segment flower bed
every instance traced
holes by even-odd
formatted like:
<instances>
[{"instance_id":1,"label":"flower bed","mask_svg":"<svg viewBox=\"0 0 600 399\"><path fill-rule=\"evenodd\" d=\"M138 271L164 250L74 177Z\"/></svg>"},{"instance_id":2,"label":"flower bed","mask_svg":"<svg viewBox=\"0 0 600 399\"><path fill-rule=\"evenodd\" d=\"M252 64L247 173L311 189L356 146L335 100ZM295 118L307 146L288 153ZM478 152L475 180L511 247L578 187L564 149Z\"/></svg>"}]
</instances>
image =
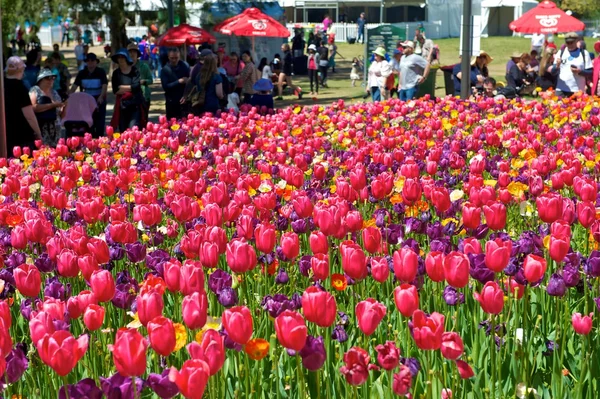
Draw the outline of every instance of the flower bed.
<instances>
[{"instance_id":1,"label":"flower bed","mask_svg":"<svg viewBox=\"0 0 600 399\"><path fill-rule=\"evenodd\" d=\"M597 214L600 108L590 97L568 101L477 103L448 100L345 105L342 99L330 107L289 108L264 117L253 112L210 118L191 118L171 127L167 121L95 141L86 136L0 164L1 183L0 228L3 267L0 271L0 365L6 395L21 394L26 398L171 398L179 393L188 398L387 398L395 395L431 398L562 397L595 398L600 378L596 311L600 272L600 220Z\"/></svg>"}]
</instances>

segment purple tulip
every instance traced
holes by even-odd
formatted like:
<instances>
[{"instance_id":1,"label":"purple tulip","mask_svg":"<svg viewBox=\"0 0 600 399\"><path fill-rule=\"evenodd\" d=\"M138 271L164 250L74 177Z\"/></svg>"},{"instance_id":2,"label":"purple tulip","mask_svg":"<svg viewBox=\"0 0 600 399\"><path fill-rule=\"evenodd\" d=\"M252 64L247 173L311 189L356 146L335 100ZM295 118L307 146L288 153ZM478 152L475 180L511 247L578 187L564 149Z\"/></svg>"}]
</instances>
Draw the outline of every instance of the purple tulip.
<instances>
[{"instance_id":1,"label":"purple tulip","mask_svg":"<svg viewBox=\"0 0 600 399\"><path fill-rule=\"evenodd\" d=\"M101 389L97 386L94 380L90 378L86 378L73 385L68 385L68 397L71 399L100 399L103 397L103 393ZM67 397L65 386L62 386L59 392L59 399L66 399ZM114 398L120 397L122 396L111 396Z\"/></svg>"},{"instance_id":2,"label":"purple tulip","mask_svg":"<svg viewBox=\"0 0 600 399\"><path fill-rule=\"evenodd\" d=\"M109 245L109 252L110 260L115 261L121 260L125 256L125 252L120 244Z\"/></svg>"},{"instance_id":3,"label":"purple tulip","mask_svg":"<svg viewBox=\"0 0 600 399\"><path fill-rule=\"evenodd\" d=\"M118 373L108 378L100 377L102 392L106 395L106 399L139 399L132 396L134 395L131 377L124 377ZM137 395L141 394L143 387L143 383L142 379L136 377L135 382Z\"/></svg>"},{"instance_id":4,"label":"purple tulip","mask_svg":"<svg viewBox=\"0 0 600 399\"><path fill-rule=\"evenodd\" d=\"M152 391L162 399L169 399L173 397L179 393L179 390L174 382L169 381L169 369L162 371L162 374L150 374L146 382Z\"/></svg>"},{"instance_id":5,"label":"purple tulip","mask_svg":"<svg viewBox=\"0 0 600 399\"><path fill-rule=\"evenodd\" d=\"M450 286L446 286L444 290L443 295L445 301L448 305L453 306L464 303L465 299L463 293L459 292L454 288Z\"/></svg>"},{"instance_id":6,"label":"purple tulip","mask_svg":"<svg viewBox=\"0 0 600 399\"><path fill-rule=\"evenodd\" d=\"M56 270L56 263L51 260L48 254L44 252L34 261L34 265L38 268L40 272L47 273L48 273L52 272Z\"/></svg>"},{"instance_id":7,"label":"purple tulip","mask_svg":"<svg viewBox=\"0 0 600 399\"><path fill-rule=\"evenodd\" d=\"M218 300L220 304L226 308L229 308L236 305L238 302L238 296L236 292L233 288L229 287L225 287L217 293Z\"/></svg>"},{"instance_id":8,"label":"purple tulip","mask_svg":"<svg viewBox=\"0 0 600 399\"><path fill-rule=\"evenodd\" d=\"M19 380L27 369L28 367L28 360L26 356L26 348L25 344L17 344L12 350L6 357L6 370L4 375L3 382L7 384L11 384Z\"/></svg>"},{"instance_id":9,"label":"purple tulip","mask_svg":"<svg viewBox=\"0 0 600 399\"><path fill-rule=\"evenodd\" d=\"M584 267L584 271L591 277L600 277L600 251L593 250L591 253Z\"/></svg>"},{"instance_id":10,"label":"purple tulip","mask_svg":"<svg viewBox=\"0 0 600 399\"><path fill-rule=\"evenodd\" d=\"M494 280L495 276L494 272L488 268L485 264L485 254L470 254L468 255L470 262L470 276L483 284L490 281Z\"/></svg>"},{"instance_id":11,"label":"purple tulip","mask_svg":"<svg viewBox=\"0 0 600 399\"><path fill-rule=\"evenodd\" d=\"M275 279L275 282L278 284L285 284L289 282L289 277L285 269L281 268L278 271L278 273Z\"/></svg>"},{"instance_id":12,"label":"purple tulip","mask_svg":"<svg viewBox=\"0 0 600 399\"><path fill-rule=\"evenodd\" d=\"M547 290L548 294L552 296L560 297L564 296L567 287L564 280L562 276L556 273L551 275L548 283Z\"/></svg>"},{"instance_id":13,"label":"purple tulip","mask_svg":"<svg viewBox=\"0 0 600 399\"><path fill-rule=\"evenodd\" d=\"M34 309L37 309L37 305L42 301L38 298L33 299L33 304L31 299L28 298L21 301L20 308L21 315L27 320L29 321L31 319L31 315Z\"/></svg>"},{"instance_id":14,"label":"purple tulip","mask_svg":"<svg viewBox=\"0 0 600 399\"><path fill-rule=\"evenodd\" d=\"M46 279L44 290L44 296L62 300L65 301L70 294L70 284L66 287L60 282L57 276L54 276Z\"/></svg>"},{"instance_id":15,"label":"purple tulip","mask_svg":"<svg viewBox=\"0 0 600 399\"><path fill-rule=\"evenodd\" d=\"M137 293L136 287L132 284L117 284L115 294L111 301L113 304L115 306L122 309L130 309L136 297Z\"/></svg>"},{"instance_id":16,"label":"purple tulip","mask_svg":"<svg viewBox=\"0 0 600 399\"><path fill-rule=\"evenodd\" d=\"M221 269L217 269L212 273L211 273L208 279L208 286L211 291L216 294L225 288L232 288L232 276L225 271Z\"/></svg>"},{"instance_id":17,"label":"purple tulip","mask_svg":"<svg viewBox=\"0 0 600 399\"><path fill-rule=\"evenodd\" d=\"M303 276L308 277L311 269L311 258L313 258L309 255L304 255L299 259L298 263L298 267L300 272Z\"/></svg>"},{"instance_id":18,"label":"purple tulip","mask_svg":"<svg viewBox=\"0 0 600 399\"><path fill-rule=\"evenodd\" d=\"M331 337L332 339L336 340L341 343L343 343L347 341L348 340L348 336L343 326L341 325L336 325L333 330Z\"/></svg>"},{"instance_id":19,"label":"purple tulip","mask_svg":"<svg viewBox=\"0 0 600 399\"><path fill-rule=\"evenodd\" d=\"M576 266L566 266L563 268L563 272L562 276L567 287L574 287L578 285L580 281L580 277L579 268Z\"/></svg>"},{"instance_id":20,"label":"purple tulip","mask_svg":"<svg viewBox=\"0 0 600 399\"><path fill-rule=\"evenodd\" d=\"M226 331L226 330L222 329L222 330L218 332L224 337L224 344L225 348L235 350L238 352L242 351L243 347L243 346L233 341L229 336Z\"/></svg>"},{"instance_id":21,"label":"purple tulip","mask_svg":"<svg viewBox=\"0 0 600 399\"><path fill-rule=\"evenodd\" d=\"M305 220L301 219L297 219L291 223L292 230L297 234L302 234L306 232L307 230L307 224Z\"/></svg>"},{"instance_id":22,"label":"purple tulip","mask_svg":"<svg viewBox=\"0 0 600 399\"><path fill-rule=\"evenodd\" d=\"M143 261L146 257L146 246L139 242L135 242L130 244L126 244L126 253L128 258L131 262L136 263Z\"/></svg>"},{"instance_id":23,"label":"purple tulip","mask_svg":"<svg viewBox=\"0 0 600 399\"><path fill-rule=\"evenodd\" d=\"M326 359L326 352L323 341L323 337L320 336L315 338L315 337L309 335L307 339L304 347L299 353L302 358L302 363L305 368L311 371L316 371L322 367Z\"/></svg>"},{"instance_id":24,"label":"purple tulip","mask_svg":"<svg viewBox=\"0 0 600 399\"><path fill-rule=\"evenodd\" d=\"M416 377L421 368L420 362L415 358L401 358L401 363L409 368L410 372L413 377Z\"/></svg>"}]
</instances>

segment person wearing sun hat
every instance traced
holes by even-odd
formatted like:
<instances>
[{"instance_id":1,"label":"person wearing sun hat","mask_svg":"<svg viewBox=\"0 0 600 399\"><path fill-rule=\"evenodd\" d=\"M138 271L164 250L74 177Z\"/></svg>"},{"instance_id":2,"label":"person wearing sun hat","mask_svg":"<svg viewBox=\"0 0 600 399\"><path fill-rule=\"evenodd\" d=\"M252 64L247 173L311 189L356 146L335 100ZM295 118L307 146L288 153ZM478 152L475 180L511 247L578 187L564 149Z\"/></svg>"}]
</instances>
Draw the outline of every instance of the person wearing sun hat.
<instances>
[{"instance_id":1,"label":"person wearing sun hat","mask_svg":"<svg viewBox=\"0 0 600 399\"><path fill-rule=\"evenodd\" d=\"M371 94L372 101L380 101L387 98L388 94L386 88L386 83L387 79L392 73L392 69L390 65L385 59L386 53L385 49L382 47L378 47L373 53L374 59L369 68L366 92Z\"/></svg>"},{"instance_id":2,"label":"person wearing sun hat","mask_svg":"<svg viewBox=\"0 0 600 399\"><path fill-rule=\"evenodd\" d=\"M8 157L13 156L13 147L27 147L34 148L34 141L41 139L41 133L32 105L31 100L26 87L22 80L24 75L25 65L22 59L17 56L9 57L6 63L4 86L4 92L5 98L11 100L4 102L7 153Z\"/></svg>"},{"instance_id":3,"label":"person wearing sun hat","mask_svg":"<svg viewBox=\"0 0 600 399\"><path fill-rule=\"evenodd\" d=\"M592 85L592 95L600 96L600 41L597 41L594 45L594 49L597 55L594 60L593 64Z\"/></svg>"},{"instance_id":4,"label":"person wearing sun hat","mask_svg":"<svg viewBox=\"0 0 600 399\"><path fill-rule=\"evenodd\" d=\"M57 91L52 88L57 75L49 69L43 68L40 72L37 79L36 85L31 88L29 94L42 137L43 144L48 146L55 147L60 137L61 129L58 117L64 110L64 103Z\"/></svg>"},{"instance_id":5,"label":"person wearing sun hat","mask_svg":"<svg viewBox=\"0 0 600 399\"><path fill-rule=\"evenodd\" d=\"M275 108L272 94L273 86L272 80L263 78L259 79L254 85L253 88L256 93L251 96L250 104L260 110L263 106L268 110Z\"/></svg>"},{"instance_id":6,"label":"person wearing sun hat","mask_svg":"<svg viewBox=\"0 0 600 399\"><path fill-rule=\"evenodd\" d=\"M399 99L403 101L407 101L414 98L418 90L419 85L426 80L430 69L430 63L424 58L414 53L415 47L415 43L412 41L407 41L402 43L403 55L400 62L399 83L398 87L399 91Z\"/></svg>"},{"instance_id":7,"label":"person wearing sun hat","mask_svg":"<svg viewBox=\"0 0 600 399\"><path fill-rule=\"evenodd\" d=\"M111 124L115 132L123 132L128 128L136 126L140 127L144 116L145 110L139 69L133 65L133 61L126 49L121 49L111 56L111 60L117 64L118 68L114 70L111 81L113 93L116 95L116 99Z\"/></svg>"},{"instance_id":8,"label":"person wearing sun hat","mask_svg":"<svg viewBox=\"0 0 600 399\"><path fill-rule=\"evenodd\" d=\"M77 89L91 95L96 100L97 106L97 111L93 116L93 127L92 136L96 138L103 136L105 133L106 105L108 81L107 74L105 70L99 66L99 60L95 53L88 53L85 60L87 67L79 71L71 88L69 93L74 93Z\"/></svg>"},{"instance_id":9,"label":"person wearing sun hat","mask_svg":"<svg viewBox=\"0 0 600 399\"><path fill-rule=\"evenodd\" d=\"M580 36L575 32L570 32L565 35L565 46L555 55L554 68L554 73L558 74L556 93L560 96L568 97L578 92L585 92L586 88L586 79L592 77L593 69L593 65L592 60L588 51L584 49L579 48L578 43Z\"/></svg>"},{"instance_id":10,"label":"person wearing sun hat","mask_svg":"<svg viewBox=\"0 0 600 399\"><path fill-rule=\"evenodd\" d=\"M140 82L144 96L144 103L147 115L149 111L151 98L151 91L150 86L153 82L153 75L151 70L147 62L141 60L140 58L142 54L139 48L139 46L134 43L128 45L127 49L134 66L139 70L140 76ZM143 122L142 126L146 124Z\"/></svg>"},{"instance_id":11,"label":"person wearing sun hat","mask_svg":"<svg viewBox=\"0 0 600 399\"><path fill-rule=\"evenodd\" d=\"M521 59L522 53L518 51L514 51L511 55L509 60L506 65L506 74L508 74L513 66L515 66L519 61Z\"/></svg>"}]
</instances>

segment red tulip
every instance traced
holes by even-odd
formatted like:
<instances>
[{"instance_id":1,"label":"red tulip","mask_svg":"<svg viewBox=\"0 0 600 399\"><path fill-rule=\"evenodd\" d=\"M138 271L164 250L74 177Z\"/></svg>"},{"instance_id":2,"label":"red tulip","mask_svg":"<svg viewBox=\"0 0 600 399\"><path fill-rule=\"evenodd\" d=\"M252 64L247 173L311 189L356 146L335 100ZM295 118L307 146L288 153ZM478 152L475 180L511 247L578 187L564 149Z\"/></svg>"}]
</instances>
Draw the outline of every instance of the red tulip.
<instances>
[{"instance_id":1,"label":"red tulip","mask_svg":"<svg viewBox=\"0 0 600 399\"><path fill-rule=\"evenodd\" d=\"M53 318L48 312L41 311L31 318L29 322L29 328L31 339L33 344L36 345L45 335L54 333L56 329L53 323ZM10 340L9 345L4 345L0 344L0 354L6 356L10 351L12 347L12 341L9 334L7 334L8 339ZM0 339L0 342L7 341Z\"/></svg>"},{"instance_id":2,"label":"red tulip","mask_svg":"<svg viewBox=\"0 0 600 399\"><path fill-rule=\"evenodd\" d=\"M103 307L96 304L89 304L84 312L83 320L85 325L88 330L93 331L97 330L102 326L104 319L105 314L105 310Z\"/></svg>"},{"instance_id":3,"label":"red tulip","mask_svg":"<svg viewBox=\"0 0 600 399\"><path fill-rule=\"evenodd\" d=\"M446 332L442 334L442 340L440 349L442 354L444 358L451 360L456 360L461 356L464 351L464 345L462 340L458 333L454 332Z\"/></svg>"},{"instance_id":4,"label":"red tulip","mask_svg":"<svg viewBox=\"0 0 600 399\"><path fill-rule=\"evenodd\" d=\"M462 379L469 379L473 377L474 373L470 365L466 362L461 360L457 360L456 363L459 374Z\"/></svg>"},{"instance_id":5,"label":"red tulip","mask_svg":"<svg viewBox=\"0 0 600 399\"><path fill-rule=\"evenodd\" d=\"M141 294L137 298L137 310L139 318L140 323L145 326L153 319L158 316L162 315L164 305L163 296L156 290L152 289L147 292Z\"/></svg>"},{"instance_id":6,"label":"red tulip","mask_svg":"<svg viewBox=\"0 0 600 399\"><path fill-rule=\"evenodd\" d=\"M182 303L182 309L183 321L190 329L194 330L202 328L206 324L208 308L208 302L206 292L202 291L203 292L195 292L184 297Z\"/></svg>"},{"instance_id":7,"label":"red tulip","mask_svg":"<svg viewBox=\"0 0 600 399\"><path fill-rule=\"evenodd\" d=\"M371 259L371 274L374 280L380 283L384 282L389 278L390 271L387 259L383 257L376 257Z\"/></svg>"},{"instance_id":8,"label":"red tulip","mask_svg":"<svg viewBox=\"0 0 600 399\"><path fill-rule=\"evenodd\" d=\"M397 308L404 317L411 317L414 311L419 308L419 297L417 289L414 285L407 284L403 284L394 289L394 297L395 303Z\"/></svg>"},{"instance_id":9,"label":"red tulip","mask_svg":"<svg viewBox=\"0 0 600 399\"><path fill-rule=\"evenodd\" d=\"M435 186L431 191L431 200L434 206L439 213L443 213L450 209L451 203L449 194L447 188Z\"/></svg>"},{"instance_id":10,"label":"red tulip","mask_svg":"<svg viewBox=\"0 0 600 399\"><path fill-rule=\"evenodd\" d=\"M551 235L549 243L549 252L551 259L557 262L562 262L565 258L569 250L570 246L570 238L567 236L557 236Z\"/></svg>"},{"instance_id":11,"label":"red tulip","mask_svg":"<svg viewBox=\"0 0 600 399\"><path fill-rule=\"evenodd\" d=\"M245 306L235 306L225 310L222 316L222 323L230 338L235 342L242 345L246 344L251 338L253 330L253 319L250 310Z\"/></svg>"},{"instance_id":12,"label":"red tulip","mask_svg":"<svg viewBox=\"0 0 600 399\"><path fill-rule=\"evenodd\" d=\"M92 290L98 302L106 302L112 300L116 291L115 281L111 273L107 270L97 270L92 273L90 280L90 285Z\"/></svg>"},{"instance_id":13,"label":"red tulip","mask_svg":"<svg viewBox=\"0 0 600 399\"><path fill-rule=\"evenodd\" d=\"M277 338L283 347L296 351L300 351L305 345L307 336L307 330L304 318L299 313L289 310L284 310L275 320L275 329Z\"/></svg>"},{"instance_id":14,"label":"red tulip","mask_svg":"<svg viewBox=\"0 0 600 399\"><path fill-rule=\"evenodd\" d=\"M118 372L125 377L142 376L146 371L146 351L149 344L144 337L135 329L121 328L117 332L114 344L108 345L108 349L113 352L113 361Z\"/></svg>"},{"instance_id":15,"label":"red tulip","mask_svg":"<svg viewBox=\"0 0 600 399\"><path fill-rule=\"evenodd\" d=\"M273 226L268 224L259 224L254 231L254 235L256 242L256 248L263 253L271 253L276 245L276 232Z\"/></svg>"},{"instance_id":16,"label":"red tulip","mask_svg":"<svg viewBox=\"0 0 600 399\"><path fill-rule=\"evenodd\" d=\"M176 335L173 323L170 319L163 316L157 316L148 323L147 328L150 345L160 356L168 356L172 353L176 346Z\"/></svg>"},{"instance_id":17,"label":"red tulip","mask_svg":"<svg viewBox=\"0 0 600 399\"><path fill-rule=\"evenodd\" d=\"M172 292L178 292L180 289L180 285L181 273L180 271L182 264L177 260L173 258L163 263L163 277L166 285L168 289Z\"/></svg>"},{"instance_id":18,"label":"red tulip","mask_svg":"<svg viewBox=\"0 0 600 399\"><path fill-rule=\"evenodd\" d=\"M118 243L126 244L135 242L137 239L137 234L136 229L134 225L128 222L113 221L109 226L109 233L112 240Z\"/></svg>"},{"instance_id":19,"label":"red tulip","mask_svg":"<svg viewBox=\"0 0 600 399\"><path fill-rule=\"evenodd\" d=\"M485 265L491 270L497 273L502 272L508 265L510 259L512 248L512 241L508 240L504 241L498 238L494 240L486 242L485 249Z\"/></svg>"},{"instance_id":20,"label":"red tulip","mask_svg":"<svg viewBox=\"0 0 600 399\"><path fill-rule=\"evenodd\" d=\"M133 218L134 222L142 221L143 224L150 227L156 225L161 222L162 216L162 212L158 204L142 204L134 206L133 211Z\"/></svg>"},{"instance_id":21,"label":"red tulip","mask_svg":"<svg viewBox=\"0 0 600 399\"><path fill-rule=\"evenodd\" d=\"M329 260L328 255L321 253L316 253L311 259L311 268L313 272L313 276L315 280L326 280L329 275Z\"/></svg>"},{"instance_id":22,"label":"red tulip","mask_svg":"<svg viewBox=\"0 0 600 399\"><path fill-rule=\"evenodd\" d=\"M368 227L362 230L362 234L363 244L365 248L368 252L372 254L380 251L382 241L382 237L381 232L377 227Z\"/></svg>"},{"instance_id":23,"label":"red tulip","mask_svg":"<svg viewBox=\"0 0 600 399\"><path fill-rule=\"evenodd\" d=\"M393 379L392 389L394 393L399 396L405 396L409 393L412 383L412 375L410 369L406 365L401 365L399 372L394 374Z\"/></svg>"},{"instance_id":24,"label":"red tulip","mask_svg":"<svg viewBox=\"0 0 600 399\"><path fill-rule=\"evenodd\" d=\"M208 241L204 241L201 245L199 249L199 258L201 263L203 267L208 268L213 268L217 267L219 259L219 249L218 244Z\"/></svg>"},{"instance_id":25,"label":"red tulip","mask_svg":"<svg viewBox=\"0 0 600 399\"><path fill-rule=\"evenodd\" d=\"M445 257L443 253L439 251L433 251L428 253L426 257L425 262L426 271L430 279L435 282L439 282L444 281L444 271L443 267L444 257Z\"/></svg>"},{"instance_id":26,"label":"red tulip","mask_svg":"<svg viewBox=\"0 0 600 399\"><path fill-rule=\"evenodd\" d=\"M0 323L0 358L5 357L11 352L13 343L10 333L9 328L4 322L3 319ZM50 333L54 332L53 325L50 329L40 328L38 332L45 332Z\"/></svg>"},{"instance_id":27,"label":"red tulip","mask_svg":"<svg viewBox=\"0 0 600 399\"><path fill-rule=\"evenodd\" d=\"M400 358L400 349L396 345L394 341L386 341L386 344L376 346L377 356L377 360L380 366L385 370L392 370L396 368L399 364Z\"/></svg>"},{"instance_id":28,"label":"red tulip","mask_svg":"<svg viewBox=\"0 0 600 399\"><path fill-rule=\"evenodd\" d=\"M282 234L281 241L281 248L284 255L286 259L290 260L294 260L298 256L300 249L299 242L299 238L297 234L293 232L287 232Z\"/></svg>"},{"instance_id":29,"label":"red tulip","mask_svg":"<svg viewBox=\"0 0 600 399\"><path fill-rule=\"evenodd\" d=\"M340 372L342 373L349 384L356 386L364 384L368 380L368 375L370 358L368 354L364 349L357 347L352 347L349 351L345 353L343 358L344 362L344 366L340 368Z\"/></svg>"},{"instance_id":30,"label":"red tulip","mask_svg":"<svg viewBox=\"0 0 600 399\"><path fill-rule=\"evenodd\" d=\"M359 302L356 306L355 312L359 327L364 334L368 336L373 334L386 313L386 307L372 298Z\"/></svg>"},{"instance_id":31,"label":"red tulip","mask_svg":"<svg viewBox=\"0 0 600 399\"><path fill-rule=\"evenodd\" d=\"M536 198L536 204L539 216L542 221L546 223L551 223L561 218L563 205L562 202L562 197L558 194L553 194L549 193L547 194L543 194Z\"/></svg>"},{"instance_id":32,"label":"red tulip","mask_svg":"<svg viewBox=\"0 0 600 399\"><path fill-rule=\"evenodd\" d=\"M590 313L589 316L584 316L582 317L581 313L574 313L572 316L572 325L574 330L577 334L584 335L588 335L592 328L592 319L593 313Z\"/></svg>"},{"instance_id":33,"label":"red tulip","mask_svg":"<svg viewBox=\"0 0 600 399\"><path fill-rule=\"evenodd\" d=\"M488 227L493 230L501 230L505 228L506 222L506 209L505 205L500 202L494 202L487 205L484 205L483 208L484 213Z\"/></svg>"},{"instance_id":34,"label":"red tulip","mask_svg":"<svg viewBox=\"0 0 600 399\"><path fill-rule=\"evenodd\" d=\"M37 297L40 291L41 287L41 276L39 271L34 265L28 264L23 264L14 269L13 274L17 288L22 295L28 297Z\"/></svg>"},{"instance_id":35,"label":"red tulip","mask_svg":"<svg viewBox=\"0 0 600 399\"><path fill-rule=\"evenodd\" d=\"M290 201L298 217L302 218L306 218L312 216L313 212L313 205L310 199L307 195L298 195Z\"/></svg>"},{"instance_id":36,"label":"red tulip","mask_svg":"<svg viewBox=\"0 0 600 399\"><path fill-rule=\"evenodd\" d=\"M225 349L223 336L215 330L209 329L204 332L202 336L202 340L200 344L194 343L188 345L188 350L192 358L196 358L192 352L196 353L200 350L210 369L210 376L215 375L222 367L225 361ZM196 345L198 346L198 350L194 351L192 348Z\"/></svg>"},{"instance_id":37,"label":"red tulip","mask_svg":"<svg viewBox=\"0 0 600 399\"><path fill-rule=\"evenodd\" d=\"M99 270L99 266L93 254L85 254L77 258L77 262L78 266L81 271L83 277L88 283L91 275L94 271Z\"/></svg>"},{"instance_id":38,"label":"red tulip","mask_svg":"<svg viewBox=\"0 0 600 399\"><path fill-rule=\"evenodd\" d=\"M202 399L210 374L210 367L204 360L196 359L192 359L184 362L180 372L174 367L172 367L169 373L169 380L177 385L180 393L187 399Z\"/></svg>"},{"instance_id":39,"label":"red tulip","mask_svg":"<svg viewBox=\"0 0 600 399\"><path fill-rule=\"evenodd\" d=\"M328 251L328 246L327 237L320 231L312 231L309 237L309 243L311 250L314 254L321 253L326 254Z\"/></svg>"},{"instance_id":40,"label":"red tulip","mask_svg":"<svg viewBox=\"0 0 600 399\"><path fill-rule=\"evenodd\" d=\"M59 375L63 377L69 374L85 353L88 347L89 336L83 335L76 339L67 331L61 330L45 336L39 341L36 346L39 354L42 361L49 366Z\"/></svg>"},{"instance_id":41,"label":"red tulip","mask_svg":"<svg viewBox=\"0 0 600 399\"><path fill-rule=\"evenodd\" d=\"M10 306L7 301L8 300L2 300L4 301L0 301L0 318L4 323L5 328L9 329L11 327L12 323L11 313Z\"/></svg>"},{"instance_id":42,"label":"red tulip","mask_svg":"<svg viewBox=\"0 0 600 399\"><path fill-rule=\"evenodd\" d=\"M482 253L482 249L481 244L475 237L469 237L465 239L464 239L462 244L463 246L463 252L465 255L472 254L480 254Z\"/></svg>"},{"instance_id":43,"label":"red tulip","mask_svg":"<svg viewBox=\"0 0 600 399\"><path fill-rule=\"evenodd\" d=\"M302 307L304 315L308 321L316 324L321 327L330 327L335 321L337 314L337 308L335 298L329 293L314 286L309 286L302 295Z\"/></svg>"},{"instance_id":44,"label":"red tulip","mask_svg":"<svg viewBox=\"0 0 600 399\"><path fill-rule=\"evenodd\" d=\"M577 208L577 218L580 224L585 228L589 228L596 219L596 214L595 207L593 203L589 201L582 201L577 203L576 210Z\"/></svg>"},{"instance_id":45,"label":"red tulip","mask_svg":"<svg viewBox=\"0 0 600 399\"><path fill-rule=\"evenodd\" d=\"M394 252L393 256L393 260L394 272L397 279L402 282L412 282L415 278L417 273L418 265L418 255L409 247L402 247L401 249Z\"/></svg>"},{"instance_id":46,"label":"red tulip","mask_svg":"<svg viewBox=\"0 0 600 399\"><path fill-rule=\"evenodd\" d=\"M77 259L77 254L73 251L69 249L63 249L57 257L57 268L60 275L66 277L75 277L79 274L79 269Z\"/></svg>"},{"instance_id":47,"label":"red tulip","mask_svg":"<svg viewBox=\"0 0 600 399\"><path fill-rule=\"evenodd\" d=\"M340 244L340 246L342 269L346 274L355 280L363 280L367 275L368 271L366 261L366 256L361 247L352 241L345 241Z\"/></svg>"},{"instance_id":48,"label":"red tulip","mask_svg":"<svg viewBox=\"0 0 600 399\"><path fill-rule=\"evenodd\" d=\"M195 292L204 292L205 288L204 286L205 280L203 270L201 263L196 261L190 260L186 260L183 264L180 270L181 276L180 284L180 288L181 292L184 296L189 295Z\"/></svg>"},{"instance_id":49,"label":"red tulip","mask_svg":"<svg viewBox=\"0 0 600 399\"><path fill-rule=\"evenodd\" d=\"M453 251L445 256L443 264L444 271L444 275L448 284L455 288L461 288L467 285L469 278L469 273L470 263L468 257L463 253Z\"/></svg>"},{"instance_id":50,"label":"red tulip","mask_svg":"<svg viewBox=\"0 0 600 399\"><path fill-rule=\"evenodd\" d=\"M526 256L523 265L523 269L524 275L528 282L532 283L536 283L541 280L544 276L547 267L545 259L536 255L530 254Z\"/></svg>"},{"instance_id":51,"label":"red tulip","mask_svg":"<svg viewBox=\"0 0 600 399\"><path fill-rule=\"evenodd\" d=\"M444 323L445 317L441 314L434 312L429 316L426 316L424 312L420 310L416 310L412 315L413 327L413 337L417 346L418 347L423 350L436 350L441 347L442 335L444 331Z\"/></svg>"},{"instance_id":52,"label":"red tulip","mask_svg":"<svg viewBox=\"0 0 600 399\"><path fill-rule=\"evenodd\" d=\"M366 186L367 182L365 165L359 164L353 169L349 173L350 183L355 190L359 191Z\"/></svg>"},{"instance_id":53,"label":"red tulip","mask_svg":"<svg viewBox=\"0 0 600 399\"><path fill-rule=\"evenodd\" d=\"M474 293L474 297L480 304L483 311L489 314L498 314L502 311L504 304L504 294L503 290L499 287L497 283L493 281L490 281L485 284L480 293L476 292Z\"/></svg>"},{"instance_id":54,"label":"red tulip","mask_svg":"<svg viewBox=\"0 0 600 399\"><path fill-rule=\"evenodd\" d=\"M357 232L362 229L363 225L364 222L361 214L357 211L349 211L344 218L344 223L347 227L350 232Z\"/></svg>"},{"instance_id":55,"label":"red tulip","mask_svg":"<svg viewBox=\"0 0 600 399\"><path fill-rule=\"evenodd\" d=\"M226 255L227 263L233 272L240 274L244 273L250 270L253 270L257 263L257 257L254 248L243 239L233 239L227 244Z\"/></svg>"},{"instance_id":56,"label":"red tulip","mask_svg":"<svg viewBox=\"0 0 600 399\"><path fill-rule=\"evenodd\" d=\"M417 179L407 178L404 183L402 190L402 196L403 200L406 204L411 205L421 199L422 191L421 185Z\"/></svg>"}]
</instances>

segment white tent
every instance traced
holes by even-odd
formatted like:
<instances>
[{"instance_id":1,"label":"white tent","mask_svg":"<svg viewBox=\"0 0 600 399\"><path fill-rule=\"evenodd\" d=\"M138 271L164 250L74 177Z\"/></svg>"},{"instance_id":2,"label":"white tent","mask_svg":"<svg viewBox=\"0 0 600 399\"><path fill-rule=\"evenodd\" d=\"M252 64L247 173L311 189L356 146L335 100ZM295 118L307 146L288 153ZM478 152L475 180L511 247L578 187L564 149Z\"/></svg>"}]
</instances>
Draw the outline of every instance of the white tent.
<instances>
[{"instance_id":1,"label":"white tent","mask_svg":"<svg viewBox=\"0 0 600 399\"><path fill-rule=\"evenodd\" d=\"M483 0L481 4L482 37L493 36L509 36L514 33L509 29L509 24L514 20L518 19L524 13L537 6L538 2L534 0Z\"/></svg>"},{"instance_id":2,"label":"white tent","mask_svg":"<svg viewBox=\"0 0 600 399\"><path fill-rule=\"evenodd\" d=\"M439 37L443 38L450 37L460 37L461 27L461 20L463 8L463 0L426 0L428 20L428 22L437 24L440 26ZM472 15L481 15L481 4L482 0L472 0Z\"/></svg>"}]
</instances>

